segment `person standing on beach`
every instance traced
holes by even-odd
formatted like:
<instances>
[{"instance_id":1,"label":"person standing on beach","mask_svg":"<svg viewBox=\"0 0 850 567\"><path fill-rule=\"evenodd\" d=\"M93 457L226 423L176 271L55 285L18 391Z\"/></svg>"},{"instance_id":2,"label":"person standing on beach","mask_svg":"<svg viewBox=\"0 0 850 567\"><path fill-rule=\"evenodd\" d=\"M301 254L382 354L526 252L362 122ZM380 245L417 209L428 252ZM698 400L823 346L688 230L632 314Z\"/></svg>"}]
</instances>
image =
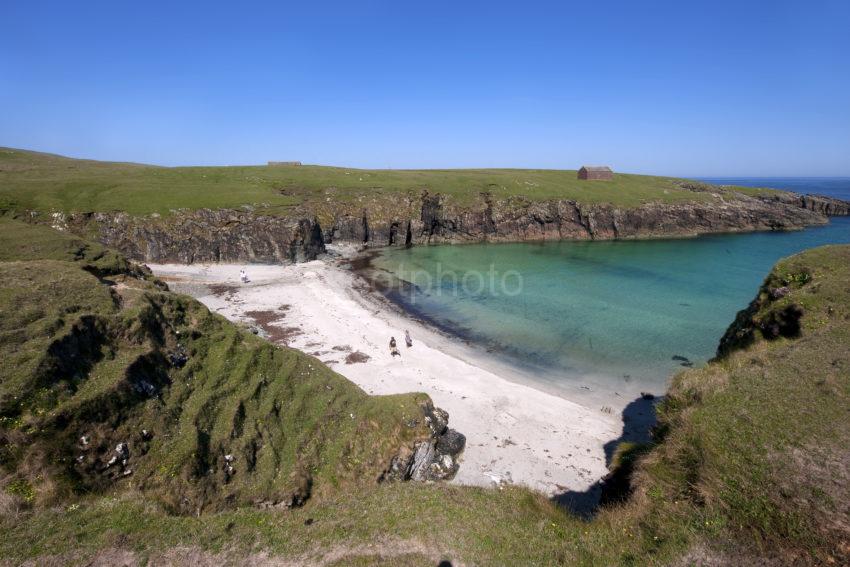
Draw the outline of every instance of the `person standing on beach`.
<instances>
[{"instance_id":1,"label":"person standing on beach","mask_svg":"<svg viewBox=\"0 0 850 567\"><path fill-rule=\"evenodd\" d=\"M243 267L240 271L240 279L242 283L248 283L248 279L246 271Z\"/></svg>"},{"instance_id":2,"label":"person standing on beach","mask_svg":"<svg viewBox=\"0 0 850 567\"><path fill-rule=\"evenodd\" d=\"M413 342L412 341L410 334L408 330L405 330L405 339L406 345L408 348L412 347Z\"/></svg>"},{"instance_id":3,"label":"person standing on beach","mask_svg":"<svg viewBox=\"0 0 850 567\"><path fill-rule=\"evenodd\" d=\"M391 337L389 345L390 349L391 357L400 356L400 353L397 347L397 345L396 341L394 337Z\"/></svg>"}]
</instances>

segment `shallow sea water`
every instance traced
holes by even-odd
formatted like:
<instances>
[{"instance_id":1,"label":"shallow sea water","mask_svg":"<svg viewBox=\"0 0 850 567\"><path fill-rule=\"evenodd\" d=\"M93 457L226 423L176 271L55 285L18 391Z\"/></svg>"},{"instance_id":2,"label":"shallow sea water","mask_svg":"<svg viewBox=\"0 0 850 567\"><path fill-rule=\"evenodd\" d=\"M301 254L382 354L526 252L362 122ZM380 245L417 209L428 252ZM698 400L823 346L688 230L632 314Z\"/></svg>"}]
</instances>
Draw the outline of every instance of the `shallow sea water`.
<instances>
[{"instance_id":1,"label":"shallow sea water","mask_svg":"<svg viewBox=\"0 0 850 567\"><path fill-rule=\"evenodd\" d=\"M542 388L571 395L584 391L632 398L642 391L663 394L671 376L685 364L700 366L713 356L720 338L739 310L747 306L771 267L778 259L811 247L836 243L850 243L850 218L833 218L829 225L800 231L715 235L673 240L452 245L385 250L372 261L377 272L409 284L389 296L408 310L490 351L494 356L521 369Z\"/></svg>"}]
</instances>

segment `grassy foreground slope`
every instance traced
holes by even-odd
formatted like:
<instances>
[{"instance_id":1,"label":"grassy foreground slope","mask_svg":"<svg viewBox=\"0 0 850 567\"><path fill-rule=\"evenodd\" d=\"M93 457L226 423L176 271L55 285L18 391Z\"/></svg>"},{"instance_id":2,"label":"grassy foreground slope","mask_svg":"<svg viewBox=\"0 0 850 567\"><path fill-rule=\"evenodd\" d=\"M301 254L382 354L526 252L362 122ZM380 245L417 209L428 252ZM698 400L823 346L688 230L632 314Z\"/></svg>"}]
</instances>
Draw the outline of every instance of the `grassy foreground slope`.
<instances>
[{"instance_id":1,"label":"grassy foreground slope","mask_svg":"<svg viewBox=\"0 0 850 567\"><path fill-rule=\"evenodd\" d=\"M534 201L569 199L588 204L609 203L624 207L635 207L646 202L679 203L714 199L710 193L690 191L677 185L680 179L617 173L612 181L578 181L574 170L473 169L465 170L377 170L316 166L295 166L160 167L136 164L80 160L10 148L0 148L0 208L28 209L45 211L94 212L124 211L133 214L167 213L176 209L256 207L272 214L285 214L297 205L318 210L328 198L337 203L355 202L364 197L393 199L401 195L418 196L424 190L445 195L458 205L470 202L486 191L496 199L523 196Z\"/></svg>"},{"instance_id":2,"label":"grassy foreground slope","mask_svg":"<svg viewBox=\"0 0 850 567\"><path fill-rule=\"evenodd\" d=\"M48 228L0 219L0 470L0 483L12 505L50 506L87 495L138 492L172 512L196 513L244 504L291 505L363 484L375 484L394 456L430 434L422 411L431 401L422 394L372 397L309 356L273 345L237 327L190 298L170 293L144 269L129 263L119 255Z\"/></svg>"},{"instance_id":3,"label":"grassy foreground slope","mask_svg":"<svg viewBox=\"0 0 850 567\"><path fill-rule=\"evenodd\" d=\"M311 462L326 493L293 510L266 510L244 505L244 498L217 508L208 506L200 516L174 515L171 501L151 496L168 492L157 484L156 470L128 477L139 484L121 491L84 493L54 491L52 500L39 487L39 475L57 465L38 461L23 484L21 471L4 476L0 520L0 557L11 564L30 559L41 563L132 562L215 564L225 562L345 565L433 565L445 558L458 565L536 565L847 564L850 560L850 430L847 426L850 389L850 246L830 246L809 251L777 263L751 307L741 313L724 340L724 356L703 368L680 373L660 409L661 428L654 447L622 447L617 458L624 470L632 468L633 493L626 501L606 507L590 522L577 519L536 493L522 488L484 489L432 484L342 482L346 470L329 434L318 442L332 447ZM216 351L220 337L229 346L237 336L255 352L267 352L258 339L238 334L223 321L189 305L184 320L209 318L200 328L210 338L207 352L195 348L186 367L210 368L209 382L237 350ZM52 396L27 396L26 422L2 423L3 431L38 436L43 423L60 444L66 435L50 408L66 407L78 397L61 390ZM97 290L108 284L93 278L88 292L80 269L50 291L73 294L76 310L62 316L69 319L84 310L115 318L118 308ZM27 309L54 312L43 290L15 313L4 303L2 336L5 362L11 345L20 343L20 329L38 337ZM166 423L176 414L194 416L199 400L190 392L180 406L150 401L140 417ZM204 430L219 443L218 428L196 419L178 419L173 435L192 445ZM29 263L6 262L0 297L28 293L18 283ZM269 366L243 368L225 400L251 392ZM171 464L195 463L193 451L179 445L154 453ZM312 385L333 383L332 374L316 366L304 385L314 397L325 393ZM368 412L368 397L352 391L345 406ZM145 288L138 293L159 298L164 307L169 301L189 301ZM67 260L37 261L45 278ZM131 309L154 299L128 298L119 310ZM370 431L341 431L352 442ZM13 379L27 362L19 358L11 367ZM128 311L126 317L140 324L147 317ZM175 478L181 493L188 486L179 472ZM396 420L399 410L385 405L382 410ZM278 351L300 361L313 361L289 351ZM16 392L28 389L27 382L17 381ZM414 399L399 397L393 402L412 404ZM287 384L285 372L276 379ZM189 388L174 381L172 388Z\"/></svg>"}]
</instances>

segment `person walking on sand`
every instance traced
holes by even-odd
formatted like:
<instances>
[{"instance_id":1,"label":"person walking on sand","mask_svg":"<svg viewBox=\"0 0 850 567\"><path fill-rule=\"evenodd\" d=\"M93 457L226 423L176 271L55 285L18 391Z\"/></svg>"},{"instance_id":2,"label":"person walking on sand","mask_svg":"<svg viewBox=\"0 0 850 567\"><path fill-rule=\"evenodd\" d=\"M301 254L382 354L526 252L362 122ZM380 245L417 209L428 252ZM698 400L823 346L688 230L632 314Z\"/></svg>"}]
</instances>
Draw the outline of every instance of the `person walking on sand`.
<instances>
[{"instance_id":1,"label":"person walking on sand","mask_svg":"<svg viewBox=\"0 0 850 567\"><path fill-rule=\"evenodd\" d=\"M405 330L405 341L407 348L408 348L412 347L413 343L410 334L408 330Z\"/></svg>"},{"instance_id":2,"label":"person walking on sand","mask_svg":"<svg viewBox=\"0 0 850 567\"><path fill-rule=\"evenodd\" d=\"M391 337L389 345L390 349L391 356L393 357L397 356L401 356L399 350L398 350L396 341L394 337Z\"/></svg>"},{"instance_id":3,"label":"person walking on sand","mask_svg":"<svg viewBox=\"0 0 850 567\"><path fill-rule=\"evenodd\" d=\"M245 269L243 267L240 271L240 279L242 283L248 283L248 277Z\"/></svg>"}]
</instances>

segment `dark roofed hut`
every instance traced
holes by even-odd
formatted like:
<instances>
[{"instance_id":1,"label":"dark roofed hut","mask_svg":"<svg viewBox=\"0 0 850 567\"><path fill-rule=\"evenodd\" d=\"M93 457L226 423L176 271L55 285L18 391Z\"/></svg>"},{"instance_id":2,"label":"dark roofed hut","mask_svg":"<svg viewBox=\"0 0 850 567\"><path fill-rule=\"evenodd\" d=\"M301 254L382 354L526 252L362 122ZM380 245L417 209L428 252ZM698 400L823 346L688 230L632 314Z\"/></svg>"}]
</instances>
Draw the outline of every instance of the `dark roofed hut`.
<instances>
[{"instance_id":1,"label":"dark roofed hut","mask_svg":"<svg viewBox=\"0 0 850 567\"><path fill-rule=\"evenodd\" d=\"M611 168L607 166L583 166L578 171L578 179L583 180L609 180L613 179L613 172Z\"/></svg>"}]
</instances>

